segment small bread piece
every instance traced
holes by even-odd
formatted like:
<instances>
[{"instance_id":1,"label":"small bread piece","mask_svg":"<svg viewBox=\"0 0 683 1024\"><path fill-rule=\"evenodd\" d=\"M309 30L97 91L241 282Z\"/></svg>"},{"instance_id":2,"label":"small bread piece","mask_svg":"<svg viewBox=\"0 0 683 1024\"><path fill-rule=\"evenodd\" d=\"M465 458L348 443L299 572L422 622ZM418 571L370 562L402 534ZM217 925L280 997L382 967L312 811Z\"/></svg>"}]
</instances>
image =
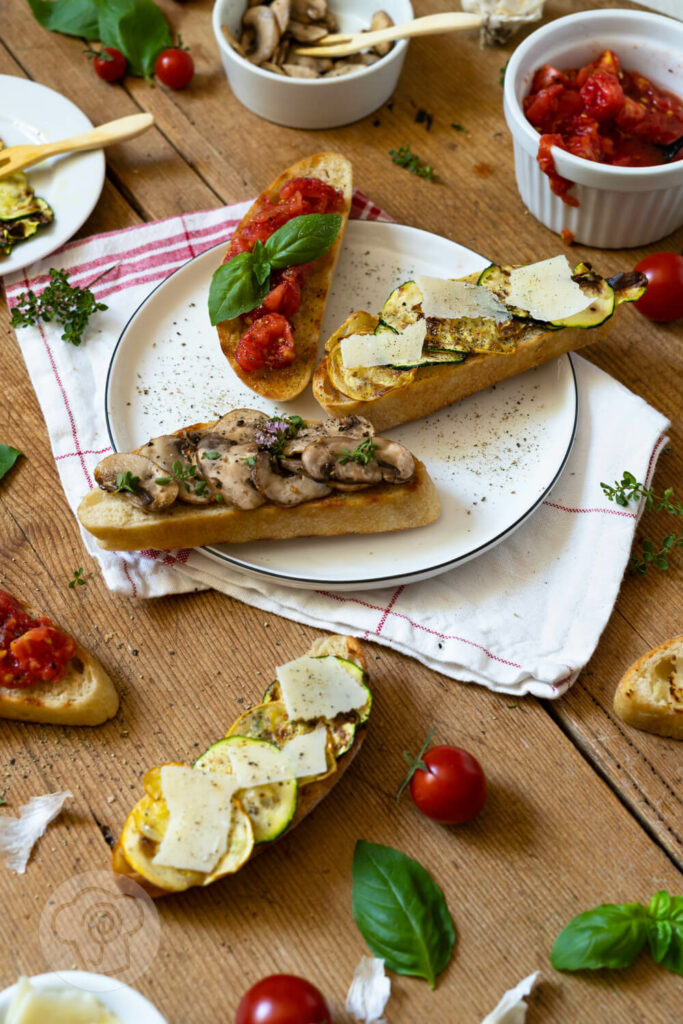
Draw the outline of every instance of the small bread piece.
<instances>
[{"instance_id":1,"label":"small bread piece","mask_svg":"<svg viewBox=\"0 0 683 1024\"><path fill-rule=\"evenodd\" d=\"M626 672L619 683L614 698L614 710L626 723L642 730L676 739L683 739L683 635L668 640L640 657Z\"/></svg>"},{"instance_id":2,"label":"small bread piece","mask_svg":"<svg viewBox=\"0 0 683 1024\"><path fill-rule=\"evenodd\" d=\"M300 394L309 382L316 362L320 332L326 304L351 207L353 188L351 163L342 154L325 152L309 157L296 163L283 172L258 198L245 215L236 231L238 231L258 213L267 200L276 202L284 185L291 179L301 177L317 178L343 192L344 206L340 212L342 223L338 236L328 251L313 264L304 284L300 309L290 320L294 334L296 355L293 363L281 369L266 369L245 374L235 359L237 346L248 325L244 316L216 325L222 350L235 373L245 385L258 394L274 401L288 401Z\"/></svg>"},{"instance_id":3,"label":"small bread piece","mask_svg":"<svg viewBox=\"0 0 683 1024\"><path fill-rule=\"evenodd\" d=\"M96 726L101 724L115 715L119 705L119 697L112 681L98 660L76 642L75 652L67 667L64 677L58 681L39 683L28 687L16 688L0 687L0 718L47 724ZM42 614L34 609L23 606L34 618Z\"/></svg>"},{"instance_id":4,"label":"small bread piece","mask_svg":"<svg viewBox=\"0 0 683 1024\"><path fill-rule=\"evenodd\" d=\"M514 352L507 354L479 354L469 357L462 363L425 367L419 370L414 380L405 386L391 389L376 399L367 401L353 399L339 392L330 381L327 370L327 355L316 369L313 378L313 391L315 399L330 416L359 415L370 421L379 433L396 426L420 418L513 376L572 351L601 340L611 329L614 319L613 315L604 324L592 329L574 328L538 332L520 342ZM475 284L480 274L472 274L461 280ZM379 319L373 318L375 327Z\"/></svg>"}]
</instances>

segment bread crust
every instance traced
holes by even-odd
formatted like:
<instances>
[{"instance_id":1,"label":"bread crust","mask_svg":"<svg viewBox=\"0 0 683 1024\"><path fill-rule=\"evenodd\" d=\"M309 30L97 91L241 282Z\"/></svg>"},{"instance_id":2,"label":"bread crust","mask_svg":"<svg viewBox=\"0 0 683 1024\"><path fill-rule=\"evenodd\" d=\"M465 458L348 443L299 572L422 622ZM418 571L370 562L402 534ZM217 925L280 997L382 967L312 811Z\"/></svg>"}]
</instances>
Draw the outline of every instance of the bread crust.
<instances>
[{"instance_id":1,"label":"bread crust","mask_svg":"<svg viewBox=\"0 0 683 1024\"><path fill-rule=\"evenodd\" d=\"M261 843L255 846L246 863L268 849L282 837L289 834L320 802L333 788L348 769L357 755L364 740L366 722L356 728L353 744L337 761L337 771L325 778L302 788L298 797L296 810L286 829L274 841ZM315 641L306 655L320 657L328 655L343 657L356 663L363 671L367 677L367 665L361 645L356 638L348 636L332 635ZM131 879L146 890L153 899L172 894L167 890L154 885L132 868L125 856L119 839L112 850L112 869L117 876L121 876L122 883L121 887L125 889L125 879Z\"/></svg>"},{"instance_id":2,"label":"bread crust","mask_svg":"<svg viewBox=\"0 0 683 1024\"><path fill-rule=\"evenodd\" d=\"M98 660L76 641L75 651L62 679L58 681L40 683L26 688L11 688L0 686L0 718L44 724L98 726L117 714L119 703L118 694L110 677ZM42 613L17 601L28 613L36 617Z\"/></svg>"},{"instance_id":3,"label":"bread crust","mask_svg":"<svg viewBox=\"0 0 683 1024\"><path fill-rule=\"evenodd\" d=\"M300 394L309 382L316 362L320 332L326 304L351 207L353 186L351 163L339 153L324 152L297 162L282 173L258 198L244 216L236 231L249 222L268 200L276 202L285 183L294 177L317 177L343 192L344 200L341 229L334 243L327 252L315 262L303 285L301 308L291 319L295 342L295 360L283 369L267 369L246 374L236 361L235 354L240 339L248 326L244 316L220 323L217 327L221 348L233 370L243 383L254 392L274 401L288 401Z\"/></svg>"},{"instance_id":4,"label":"bread crust","mask_svg":"<svg viewBox=\"0 0 683 1024\"><path fill-rule=\"evenodd\" d=\"M313 378L313 394L319 404L331 416L359 415L369 420L378 432L420 418L506 379L572 351L600 340L611 330L614 314L606 322L594 329L566 328L554 331L539 331L536 336L524 339L511 354L479 354L469 357L462 363L425 367L418 370L414 380L402 387L393 389L373 400L359 401L343 395L331 383L328 373L326 356L316 369ZM461 279L475 284L478 279L478 273Z\"/></svg>"},{"instance_id":5,"label":"bread crust","mask_svg":"<svg viewBox=\"0 0 683 1024\"><path fill-rule=\"evenodd\" d=\"M641 656L627 671L619 682L614 697L614 711L624 722L639 729L674 739L683 740L683 634L668 640Z\"/></svg>"},{"instance_id":6,"label":"bread crust","mask_svg":"<svg viewBox=\"0 0 683 1024\"><path fill-rule=\"evenodd\" d=\"M344 534L385 532L425 525L436 520L440 513L440 504L435 486L424 465L418 459L412 479L403 484L383 484L355 492L335 492L326 497L288 508L267 504L251 510L243 510L228 506L192 506L179 503L162 513L145 513L120 495L93 489L82 499L77 512L80 522L106 550L178 549L225 543L239 543L257 540L278 540L309 536L335 536Z\"/></svg>"}]
</instances>

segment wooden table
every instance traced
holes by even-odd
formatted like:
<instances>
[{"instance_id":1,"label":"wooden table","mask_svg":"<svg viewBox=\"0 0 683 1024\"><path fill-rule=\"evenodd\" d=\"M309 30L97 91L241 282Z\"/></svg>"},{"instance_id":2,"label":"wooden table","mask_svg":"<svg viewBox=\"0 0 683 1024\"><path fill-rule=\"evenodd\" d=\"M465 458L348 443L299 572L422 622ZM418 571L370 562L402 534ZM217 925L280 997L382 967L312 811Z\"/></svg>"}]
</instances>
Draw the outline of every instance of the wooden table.
<instances>
[{"instance_id":1,"label":"wooden table","mask_svg":"<svg viewBox=\"0 0 683 1024\"><path fill-rule=\"evenodd\" d=\"M231 1021L241 992L266 973L285 970L307 976L329 994L336 1020L342 1021L345 990L365 946L350 916L350 864L357 837L388 843L418 858L442 885L459 932L455 955L433 994L423 982L395 976L387 1017L393 1024L478 1023L507 988L538 967L543 977L528 1014L528 1024L669 1022L681 1019L681 981L643 957L631 970L574 976L554 973L547 958L555 935L574 914L600 903L647 899L660 888L681 892L681 746L625 727L612 713L612 695L619 677L638 654L681 630L683 556L669 572L625 579L614 613L592 660L570 692L558 702L516 701L441 676L383 647L367 644L376 695L374 718L362 755L334 793L296 832L228 882L157 904L163 930L159 952L136 984L174 1024ZM11 812L33 794L71 787L76 798L39 844L24 877L0 869L3 923L0 985L49 969L36 936L40 916L54 888L80 871L108 869L107 827L117 835L148 766L172 759L190 760L221 733L216 723L231 722L238 697L256 700L275 665L301 653L319 633L211 593L141 603L110 595L86 553L60 487L41 414L3 305L0 436L28 455L0 488L0 585L44 608L95 652L116 678L123 700L117 719L94 731L0 723L0 786ZM95 123L149 109L158 126L138 140L108 149L105 191L82 236L251 197L283 168L307 153L337 147L353 159L357 185L399 221L446 235L501 262L527 262L560 252L561 244L524 209L515 187L510 139L503 118L499 72L514 46L481 52L474 37L413 41L394 101L371 118L336 131L307 133L266 124L238 105L226 84L210 25L211 0L161 4L195 57L197 73L190 89L176 94L134 78L112 87L96 78L77 41L37 28L24 1L0 0L0 72L38 80L75 101ZM682 481L683 348L681 326L658 327L627 308L609 339L583 353L673 419L671 452L661 457L655 482L659 490ZM422 819L407 799L398 806L392 796L403 773L402 748L416 749L434 724L441 740L459 743L479 757L489 777L490 799L480 818L464 828L446 829ZM438 172L440 185L419 179L392 164L387 151L406 143ZM575 247L572 254L611 271L629 268L646 250L603 254ZM625 2L547 0L549 17L591 7L633 6ZM453 0L416 0L417 14L449 9ZM639 532L660 536L666 526L646 513ZM84 565L87 587L67 589L73 566ZM652 248L682 249L683 231ZM434 115L431 131L415 120L419 107Z\"/></svg>"}]
</instances>

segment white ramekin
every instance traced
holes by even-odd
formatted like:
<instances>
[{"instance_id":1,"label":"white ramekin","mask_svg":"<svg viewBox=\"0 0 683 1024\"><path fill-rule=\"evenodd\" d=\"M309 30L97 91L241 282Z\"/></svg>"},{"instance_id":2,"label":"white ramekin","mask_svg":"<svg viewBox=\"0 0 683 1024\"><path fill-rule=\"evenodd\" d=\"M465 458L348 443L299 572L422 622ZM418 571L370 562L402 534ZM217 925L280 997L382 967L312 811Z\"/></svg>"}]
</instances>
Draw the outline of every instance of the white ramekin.
<instances>
[{"instance_id":1,"label":"white ramekin","mask_svg":"<svg viewBox=\"0 0 683 1024\"><path fill-rule=\"evenodd\" d=\"M228 43L220 27L225 24L236 38L239 34L241 19L246 7L246 0L216 0L213 10L213 28L228 81L236 98L251 111L268 121L294 128L309 129L333 128L354 122L372 113L388 100L396 87L407 50L407 40L396 41L390 53L377 62L347 76L315 80L289 78L261 69L240 56ZM410 0L377 0L376 6L366 0L332 0L330 7L338 17L341 31L357 31L368 27L373 10L382 8L398 25L413 20L414 16Z\"/></svg>"},{"instance_id":2,"label":"white ramekin","mask_svg":"<svg viewBox=\"0 0 683 1024\"><path fill-rule=\"evenodd\" d=\"M579 207L570 207L551 191L548 179L536 161L540 135L523 114L522 99L529 91L535 70L548 62L562 69L583 66L607 48L614 50L626 69L640 71L657 85L683 97L683 23L659 15L632 10L604 10L579 13L560 18L532 33L514 52L506 70L504 90L504 114L513 139L516 176L519 192L528 209L547 227L557 233L569 229L579 243L602 248L636 247L656 241L683 225L683 161L644 168L615 167L586 160L552 147L556 168L560 175L576 183L570 192L579 200Z\"/></svg>"}]
</instances>

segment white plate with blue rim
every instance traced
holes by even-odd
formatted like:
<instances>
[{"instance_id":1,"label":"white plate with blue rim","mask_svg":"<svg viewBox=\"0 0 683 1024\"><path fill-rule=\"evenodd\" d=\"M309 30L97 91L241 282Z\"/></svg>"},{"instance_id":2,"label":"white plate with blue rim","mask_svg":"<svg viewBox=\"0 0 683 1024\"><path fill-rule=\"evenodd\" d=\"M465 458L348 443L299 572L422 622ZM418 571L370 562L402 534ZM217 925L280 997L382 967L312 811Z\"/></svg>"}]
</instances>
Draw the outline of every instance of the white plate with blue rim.
<instances>
[{"instance_id":1,"label":"white plate with blue rim","mask_svg":"<svg viewBox=\"0 0 683 1024\"><path fill-rule=\"evenodd\" d=\"M442 507L440 519L428 526L392 533L219 545L200 550L229 574L235 570L293 588L341 590L371 589L423 580L457 567L500 543L530 516L556 483L569 458L577 423L577 390L571 357L563 356L431 415L388 431L425 463L437 487ZM192 259L163 282L144 300L124 329L112 357L106 387L105 412L112 445L117 450L132 450L150 438L193 423L213 420L232 408L245 407L313 419L323 416L309 389L291 403L274 403L254 394L234 375L221 350L207 313L208 286L223 251L222 244ZM448 239L412 227L380 222L350 221L323 323L320 345L354 309L379 310L394 287L418 273L455 279L483 268L488 260Z\"/></svg>"},{"instance_id":2,"label":"white plate with blue rim","mask_svg":"<svg viewBox=\"0 0 683 1024\"><path fill-rule=\"evenodd\" d=\"M84 971L61 971L47 973L28 978L30 986L42 994L49 993L66 993L91 995L118 1019L119 1024L169 1024L154 1006L136 990L107 976ZM6 1015L17 988L16 984L0 992L0 1024L5 1021Z\"/></svg>"},{"instance_id":3,"label":"white plate with blue rim","mask_svg":"<svg viewBox=\"0 0 683 1024\"><path fill-rule=\"evenodd\" d=\"M46 200L53 210L54 218L51 223L40 228L34 236L15 245L8 256L0 255L0 276L19 270L50 254L78 231L97 203L104 183L105 163L103 152L98 150L85 153L69 154L43 161L27 171L29 183L36 195ZM74 103L48 87L32 81L8 75L0 75L0 138L6 147L27 143L39 144L57 141L93 129L92 123Z\"/></svg>"}]
</instances>

